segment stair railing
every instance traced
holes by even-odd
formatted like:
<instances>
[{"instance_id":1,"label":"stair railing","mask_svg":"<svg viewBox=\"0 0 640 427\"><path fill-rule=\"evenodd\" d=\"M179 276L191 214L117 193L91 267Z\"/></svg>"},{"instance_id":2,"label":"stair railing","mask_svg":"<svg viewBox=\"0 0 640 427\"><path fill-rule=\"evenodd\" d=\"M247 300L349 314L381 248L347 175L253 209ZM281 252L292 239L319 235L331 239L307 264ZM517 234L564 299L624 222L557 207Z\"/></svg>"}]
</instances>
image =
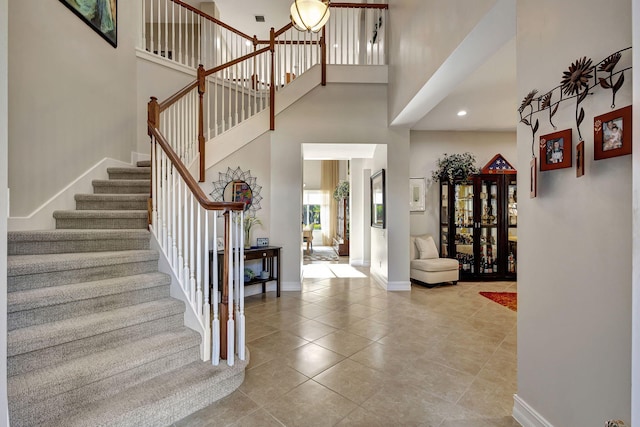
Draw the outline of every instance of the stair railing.
<instances>
[{"instance_id":1,"label":"stair railing","mask_svg":"<svg viewBox=\"0 0 640 427\"><path fill-rule=\"evenodd\" d=\"M254 43L254 38L195 8L179 0L142 0L141 38L139 47L153 54L193 69L202 63L205 68L211 68L223 64L253 51Z\"/></svg>"},{"instance_id":2,"label":"stair railing","mask_svg":"<svg viewBox=\"0 0 640 427\"><path fill-rule=\"evenodd\" d=\"M171 116L171 106L189 97L191 89L187 87L160 105L154 97L148 105L148 132L151 139L151 222L150 227L179 283L185 298L191 306L204 333L203 346L203 358L217 365L221 359L226 359L229 366L234 364L236 353L240 360L245 360L245 318L244 311L243 240L244 204L240 202L214 202L208 199L179 156L162 133L163 122ZM218 233L216 217L218 213L224 215L224 277L219 280L216 237ZM169 128L175 130L177 126Z\"/></svg>"}]
</instances>

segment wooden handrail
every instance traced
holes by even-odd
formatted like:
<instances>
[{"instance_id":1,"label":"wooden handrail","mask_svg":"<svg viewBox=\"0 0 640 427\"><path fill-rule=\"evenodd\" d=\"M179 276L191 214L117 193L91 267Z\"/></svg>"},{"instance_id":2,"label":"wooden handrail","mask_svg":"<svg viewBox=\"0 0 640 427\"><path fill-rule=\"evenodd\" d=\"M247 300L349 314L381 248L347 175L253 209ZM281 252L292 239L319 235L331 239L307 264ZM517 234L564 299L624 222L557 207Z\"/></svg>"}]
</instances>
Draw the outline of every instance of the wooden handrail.
<instances>
[{"instance_id":1,"label":"wooden handrail","mask_svg":"<svg viewBox=\"0 0 640 427\"><path fill-rule=\"evenodd\" d=\"M170 0L173 2L201 16L206 19L211 21L232 32L240 36L249 40L253 41L254 38L244 33L205 13L190 5L179 0Z\"/></svg>"},{"instance_id":2,"label":"wooden handrail","mask_svg":"<svg viewBox=\"0 0 640 427\"><path fill-rule=\"evenodd\" d=\"M164 111L192 90L198 86L198 80L191 83L166 100L159 104L159 112Z\"/></svg>"},{"instance_id":3,"label":"wooden handrail","mask_svg":"<svg viewBox=\"0 0 640 427\"><path fill-rule=\"evenodd\" d=\"M223 70L239 63L252 58L266 52L270 50L269 46L253 52L226 63L222 65L218 66L206 71L204 74L205 77L215 73Z\"/></svg>"},{"instance_id":4,"label":"wooden handrail","mask_svg":"<svg viewBox=\"0 0 640 427\"><path fill-rule=\"evenodd\" d=\"M386 4L382 4L362 3L330 3L330 7L335 8L357 8L380 9L388 9L390 5Z\"/></svg>"},{"instance_id":5,"label":"wooden handrail","mask_svg":"<svg viewBox=\"0 0 640 427\"><path fill-rule=\"evenodd\" d=\"M205 194L174 151L161 133L153 126L151 122L148 122L149 133L153 136L163 149L171 162L185 182L202 208L206 210L241 211L243 211L245 206L244 202L219 202L211 201Z\"/></svg>"},{"instance_id":6,"label":"wooden handrail","mask_svg":"<svg viewBox=\"0 0 640 427\"><path fill-rule=\"evenodd\" d=\"M290 21L289 23L280 29L276 31L275 30L274 37L276 38L294 26L293 25Z\"/></svg>"}]
</instances>

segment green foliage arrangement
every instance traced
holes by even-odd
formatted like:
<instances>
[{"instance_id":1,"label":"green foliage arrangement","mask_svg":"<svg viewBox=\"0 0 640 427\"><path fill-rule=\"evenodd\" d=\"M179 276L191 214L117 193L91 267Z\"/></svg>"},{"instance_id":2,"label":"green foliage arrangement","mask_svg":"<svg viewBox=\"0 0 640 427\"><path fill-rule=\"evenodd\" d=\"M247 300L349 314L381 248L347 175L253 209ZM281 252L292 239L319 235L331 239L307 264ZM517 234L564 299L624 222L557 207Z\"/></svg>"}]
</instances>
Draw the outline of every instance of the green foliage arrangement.
<instances>
[{"instance_id":1,"label":"green foliage arrangement","mask_svg":"<svg viewBox=\"0 0 640 427\"><path fill-rule=\"evenodd\" d=\"M333 198L338 201L345 199L349 197L349 182L347 181L341 181L336 187L333 193Z\"/></svg>"},{"instance_id":2,"label":"green foliage arrangement","mask_svg":"<svg viewBox=\"0 0 640 427\"><path fill-rule=\"evenodd\" d=\"M432 179L437 182L438 181L447 180L452 183L455 179L467 179L470 175L479 173L479 169L475 164L476 160L474 154L467 152L460 154L453 154L449 155L445 153L442 158L438 159L437 164L437 169L432 172Z\"/></svg>"}]
</instances>

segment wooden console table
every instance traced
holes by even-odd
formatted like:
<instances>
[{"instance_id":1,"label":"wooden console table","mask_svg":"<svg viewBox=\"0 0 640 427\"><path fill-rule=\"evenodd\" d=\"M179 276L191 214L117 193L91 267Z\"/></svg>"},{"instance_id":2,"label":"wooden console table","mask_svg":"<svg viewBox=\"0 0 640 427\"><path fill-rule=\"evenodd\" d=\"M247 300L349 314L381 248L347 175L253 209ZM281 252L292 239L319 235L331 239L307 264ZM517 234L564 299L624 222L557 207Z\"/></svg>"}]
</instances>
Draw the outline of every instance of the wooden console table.
<instances>
[{"instance_id":1,"label":"wooden console table","mask_svg":"<svg viewBox=\"0 0 640 427\"><path fill-rule=\"evenodd\" d=\"M281 247L270 246L266 247L254 248L244 250L244 261L257 260L262 260L262 271L269 270L269 278L263 279L258 276L249 281L245 281L245 285L262 284L262 292L266 293L266 283L272 281L276 281L277 288L277 297L280 297L280 281L281 261L280 253ZM218 277L220 281L224 275L224 251L217 251L218 262ZM214 277L211 272L213 264L213 251L210 251L210 278Z\"/></svg>"}]
</instances>

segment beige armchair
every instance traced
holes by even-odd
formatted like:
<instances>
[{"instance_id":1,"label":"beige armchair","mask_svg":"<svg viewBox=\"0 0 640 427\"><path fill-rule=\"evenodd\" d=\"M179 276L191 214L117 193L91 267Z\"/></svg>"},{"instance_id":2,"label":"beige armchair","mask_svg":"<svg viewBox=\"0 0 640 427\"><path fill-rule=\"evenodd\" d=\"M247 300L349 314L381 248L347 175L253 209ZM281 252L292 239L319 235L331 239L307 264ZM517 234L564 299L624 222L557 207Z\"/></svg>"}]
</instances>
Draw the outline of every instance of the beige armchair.
<instances>
[{"instance_id":1,"label":"beige armchair","mask_svg":"<svg viewBox=\"0 0 640 427\"><path fill-rule=\"evenodd\" d=\"M459 265L457 259L444 258L440 258L438 251L432 236L428 235L410 236L410 278L412 282L423 285L431 285L440 283L451 282L455 285L459 279Z\"/></svg>"}]
</instances>

